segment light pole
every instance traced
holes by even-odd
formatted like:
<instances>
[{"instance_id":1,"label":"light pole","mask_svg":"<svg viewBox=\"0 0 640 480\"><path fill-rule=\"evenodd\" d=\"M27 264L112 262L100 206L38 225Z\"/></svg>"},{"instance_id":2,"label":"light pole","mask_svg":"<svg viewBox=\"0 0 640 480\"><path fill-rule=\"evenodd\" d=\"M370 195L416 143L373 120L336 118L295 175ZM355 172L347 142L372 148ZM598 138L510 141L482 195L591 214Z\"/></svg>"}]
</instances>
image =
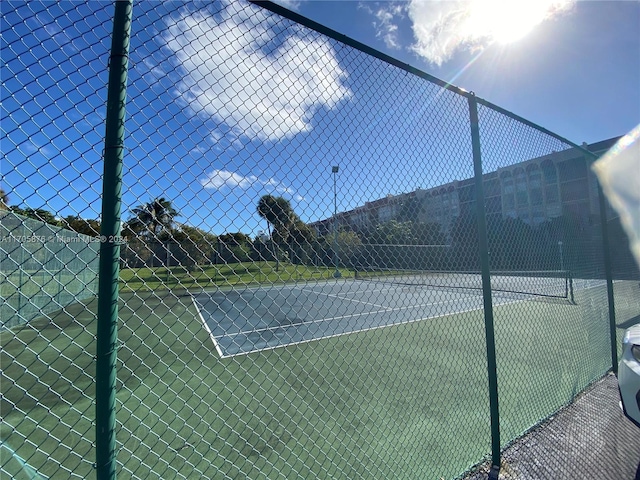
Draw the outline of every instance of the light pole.
<instances>
[{"instance_id":1,"label":"light pole","mask_svg":"<svg viewBox=\"0 0 640 480\"><path fill-rule=\"evenodd\" d=\"M339 170L339 166L333 166L332 169L334 189L334 220L333 224L334 236L333 246L334 254L334 261L335 267L334 278L340 278L341 274L338 268L339 261L338 252L338 239L337 216L337 181L336 177Z\"/></svg>"},{"instance_id":2,"label":"light pole","mask_svg":"<svg viewBox=\"0 0 640 480\"><path fill-rule=\"evenodd\" d=\"M558 241L559 250L560 256L560 263L561 271L564 271L564 267L563 250L563 243L562 241Z\"/></svg>"}]
</instances>

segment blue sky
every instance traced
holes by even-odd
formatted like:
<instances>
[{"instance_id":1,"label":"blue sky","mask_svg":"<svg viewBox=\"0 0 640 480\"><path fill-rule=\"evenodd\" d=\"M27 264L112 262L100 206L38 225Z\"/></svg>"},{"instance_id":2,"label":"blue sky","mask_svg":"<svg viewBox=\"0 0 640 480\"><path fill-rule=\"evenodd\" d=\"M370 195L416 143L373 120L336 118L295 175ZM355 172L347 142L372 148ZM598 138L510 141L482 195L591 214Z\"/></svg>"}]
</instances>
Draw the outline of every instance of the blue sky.
<instances>
[{"instance_id":1,"label":"blue sky","mask_svg":"<svg viewBox=\"0 0 640 480\"><path fill-rule=\"evenodd\" d=\"M435 2L317 1L275 2L294 7L298 13L464 89L546 128L576 143L598 141L627 133L640 122L640 1L595 1L571 1L532 29L526 36L512 43L503 43L490 38L470 40L467 44L461 42L441 64L437 64L438 56L427 51L421 55L415 48L419 41L434 33L423 22L469 2L441 1ZM456 45L456 40L443 35L440 41ZM420 14L424 11L432 11L431 15ZM416 33L421 26L427 30ZM409 11L415 3L414 12ZM517 4L522 2L503 2Z\"/></svg>"},{"instance_id":2,"label":"blue sky","mask_svg":"<svg viewBox=\"0 0 640 480\"><path fill-rule=\"evenodd\" d=\"M267 193L285 196L305 222L326 218L333 213L332 165L341 165L337 178L339 210L350 209L381 197L470 177L467 106L459 97L326 38L290 24L252 5L229 1L200 3L144 2L135 4L127 108L127 130L122 219L128 219L130 209L155 197L169 197L181 214L177 221L217 233L240 231L253 235L267 228L254 211L259 197ZM486 10L478 10L481 27L469 27L468 2L375 2L301 1L284 3L301 14L505 108L575 142L594 142L626 133L640 122L640 3L580 1L556 6L534 27L508 22L519 33L532 29L518 41L500 42L497 37L511 38L515 31L487 30ZM77 214L89 219L99 216L108 52L113 4L107 3L2 2L2 184L12 205L44 207L61 216Z\"/></svg>"}]
</instances>

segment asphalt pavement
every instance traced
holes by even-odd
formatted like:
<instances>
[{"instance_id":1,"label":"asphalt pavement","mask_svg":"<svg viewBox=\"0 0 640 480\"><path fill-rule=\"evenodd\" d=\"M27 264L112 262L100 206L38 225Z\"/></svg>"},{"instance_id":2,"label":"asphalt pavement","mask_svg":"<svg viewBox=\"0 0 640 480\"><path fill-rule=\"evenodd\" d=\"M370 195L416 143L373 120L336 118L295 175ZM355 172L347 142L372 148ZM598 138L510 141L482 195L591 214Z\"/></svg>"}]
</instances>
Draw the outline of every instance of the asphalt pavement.
<instances>
[{"instance_id":1,"label":"asphalt pavement","mask_svg":"<svg viewBox=\"0 0 640 480\"><path fill-rule=\"evenodd\" d=\"M620 400L616 376L609 374L592 385L569 405L554 416L514 443L503 452L499 480L640 480L640 429L624 416L619 406ZM465 480L483 480L488 478L486 464L472 474L465 476Z\"/></svg>"}]
</instances>

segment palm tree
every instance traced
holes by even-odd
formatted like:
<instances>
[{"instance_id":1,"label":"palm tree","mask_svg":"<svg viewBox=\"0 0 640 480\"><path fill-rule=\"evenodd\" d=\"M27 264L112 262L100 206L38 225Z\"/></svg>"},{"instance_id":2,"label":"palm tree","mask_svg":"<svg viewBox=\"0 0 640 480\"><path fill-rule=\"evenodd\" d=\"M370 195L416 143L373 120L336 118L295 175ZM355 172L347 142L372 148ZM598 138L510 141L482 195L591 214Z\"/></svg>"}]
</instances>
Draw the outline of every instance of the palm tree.
<instances>
[{"instance_id":1,"label":"palm tree","mask_svg":"<svg viewBox=\"0 0 640 480\"><path fill-rule=\"evenodd\" d=\"M257 207L257 212L259 216L267 221L268 227L269 235L276 247L280 244L286 242L289 235L289 231L295 220L297 218L293 211L289 201L281 197L275 197L271 195L265 195L260 198ZM276 264L276 272L279 268L279 256L277 251L275 252Z\"/></svg>"},{"instance_id":2,"label":"palm tree","mask_svg":"<svg viewBox=\"0 0 640 480\"><path fill-rule=\"evenodd\" d=\"M140 234L141 239L146 244L145 247L154 253L151 259L151 266L153 266L155 259L161 259L166 262L167 270L167 275L169 275L170 251L169 236L174 220L178 213L172 206L170 201L163 197L151 200L153 201L140 205L132 209L133 216L125 225L123 230L125 235L129 232L136 234ZM158 247L162 244L164 250L160 252L151 246L157 242Z\"/></svg>"},{"instance_id":3,"label":"palm tree","mask_svg":"<svg viewBox=\"0 0 640 480\"><path fill-rule=\"evenodd\" d=\"M163 230L167 230L172 227L175 217L179 215L177 211L172 206L170 201L163 197L157 198L145 204L140 205L132 209L133 217L128 223L129 228L140 231L144 229L147 235L157 237L161 234Z\"/></svg>"},{"instance_id":4,"label":"palm tree","mask_svg":"<svg viewBox=\"0 0 640 480\"><path fill-rule=\"evenodd\" d=\"M275 197L271 195L265 195L259 200L257 210L259 215L267 221L269 228L273 225L273 237L280 242L286 242L290 232L291 227L298 218L293 211L289 201L281 197Z\"/></svg>"}]
</instances>

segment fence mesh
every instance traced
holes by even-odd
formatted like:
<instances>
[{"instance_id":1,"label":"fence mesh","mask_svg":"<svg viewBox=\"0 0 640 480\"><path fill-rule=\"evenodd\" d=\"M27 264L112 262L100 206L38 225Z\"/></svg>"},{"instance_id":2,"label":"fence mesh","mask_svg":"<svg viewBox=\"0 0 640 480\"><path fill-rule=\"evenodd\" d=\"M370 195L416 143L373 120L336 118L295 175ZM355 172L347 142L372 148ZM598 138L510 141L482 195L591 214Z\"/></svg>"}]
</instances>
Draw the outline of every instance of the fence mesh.
<instances>
[{"instance_id":1,"label":"fence mesh","mask_svg":"<svg viewBox=\"0 0 640 480\"><path fill-rule=\"evenodd\" d=\"M0 328L5 329L61 309L68 305L90 299L97 295L98 265L98 249L99 239L18 215L3 210L0 214L0 237L2 257L0 263L2 286L0 311L2 322Z\"/></svg>"},{"instance_id":2,"label":"fence mesh","mask_svg":"<svg viewBox=\"0 0 640 480\"><path fill-rule=\"evenodd\" d=\"M611 368L611 358L607 342L609 329L606 312L607 298L600 236L596 183L589 167L592 160L587 155L526 125L518 124L496 111L481 105L479 109L480 133L483 147L483 164L487 178L486 199L490 261L492 269L506 264L545 268L568 269L572 274L575 292L574 302L558 303L528 302L506 308L496 307L494 311L499 386L501 434L504 446L568 403L581 391ZM574 457L558 455L545 460L561 473ZM502 204L493 212L492 199ZM518 464L511 468L518 473Z\"/></svg>"},{"instance_id":3,"label":"fence mesh","mask_svg":"<svg viewBox=\"0 0 640 480\"><path fill-rule=\"evenodd\" d=\"M487 255L494 282L492 296L500 406L501 447L506 447L573 400L576 395L611 369L606 284L597 189L588 153L482 101L478 106L483 173L475 179L469 107L474 98L364 52L346 39L339 41L251 3L224 2L141 2L134 6L128 79L120 261L116 417L118 477L129 478L458 478L489 457L492 437L482 290L478 286L482 255ZM30 314L8 301L2 311L2 408L0 472L16 478L91 477L95 467L96 268L102 180L101 173L112 3L1 2L2 16L2 231L26 231L2 246L16 265L2 270L3 290L29 302ZM637 269L616 275L615 290L619 326L638 316ZM359 282L357 275L407 270L448 279L442 284ZM489 252L478 250L478 181L483 185ZM562 283L559 295L533 294L540 282ZM53 233L30 246L34 220ZM49 252L59 265L50 273L38 253ZM624 247L623 231L610 228L617 249ZM60 234L87 242L54 242ZM553 460L560 466L568 460L559 453ZM29 273L29 284L13 277Z\"/></svg>"}]
</instances>

